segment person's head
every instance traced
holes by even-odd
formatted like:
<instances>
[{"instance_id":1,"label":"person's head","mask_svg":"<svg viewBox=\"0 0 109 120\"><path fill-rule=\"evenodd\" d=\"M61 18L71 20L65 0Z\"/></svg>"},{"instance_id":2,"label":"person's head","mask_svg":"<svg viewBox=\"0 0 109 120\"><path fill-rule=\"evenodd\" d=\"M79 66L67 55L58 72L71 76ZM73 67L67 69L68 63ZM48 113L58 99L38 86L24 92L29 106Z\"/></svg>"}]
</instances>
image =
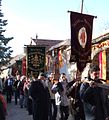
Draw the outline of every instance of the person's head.
<instances>
[{"instance_id":1,"label":"person's head","mask_svg":"<svg viewBox=\"0 0 109 120\"><path fill-rule=\"evenodd\" d=\"M60 78L61 81L67 80L66 75L65 73L61 73Z\"/></svg>"},{"instance_id":2,"label":"person's head","mask_svg":"<svg viewBox=\"0 0 109 120\"><path fill-rule=\"evenodd\" d=\"M93 79L99 79L100 71L100 69L98 65L92 65L90 68L90 72L89 70L90 74L90 77Z\"/></svg>"},{"instance_id":3,"label":"person's head","mask_svg":"<svg viewBox=\"0 0 109 120\"><path fill-rule=\"evenodd\" d=\"M54 85L54 74L52 72L49 76L48 74L48 79L50 83L51 81Z\"/></svg>"},{"instance_id":4,"label":"person's head","mask_svg":"<svg viewBox=\"0 0 109 120\"><path fill-rule=\"evenodd\" d=\"M48 75L48 79L51 80L53 79L53 77L50 73L50 75Z\"/></svg>"},{"instance_id":5,"label":"person's head","mask_svg":"<svg viewBox=\"0 0 109 120\"><path fill-rule=\"evenodd\" d=\"M21 79L19 79L23 82L27 81L26 80L26 76L21 76Z\"/></svg>"},{"instance_id":6,"label":"person's head","mask_svg":"<svg viewBox=\"0 0 109 120\"><path fill-rule=\"evenodd\" d=\"M17 75L16 78L18 80L20 80L21 76L19 75Z\"/></svg>"},{"instance_id":7,"label":"person's head","mask_svg":"<svg viewBox=\"0 0 109 120\"><path fill-rule=\"evenodd\" d=\"M46 74L41 72L38 77L38 79L42 80L46 80L47 77Z\"/></svg>"}]
</instances>

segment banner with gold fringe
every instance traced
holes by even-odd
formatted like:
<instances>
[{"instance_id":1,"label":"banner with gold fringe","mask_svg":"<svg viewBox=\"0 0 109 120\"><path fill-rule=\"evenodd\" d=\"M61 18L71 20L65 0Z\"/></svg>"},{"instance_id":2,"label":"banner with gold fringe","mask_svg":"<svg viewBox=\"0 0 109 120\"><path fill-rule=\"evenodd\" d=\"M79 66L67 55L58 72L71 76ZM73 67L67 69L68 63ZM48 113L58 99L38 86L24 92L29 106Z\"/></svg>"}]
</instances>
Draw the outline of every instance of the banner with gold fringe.
<instances>
[{"instance_id":1,"label":"banner with gold fringe","mask_svg":"<svg viewBox=\"0 0 109 120\"><path fill-rule=\"evenodd\" d=\"M31 46L27 46L27 75L30 76L34 75L38 77L39 73L41 72L45 72L45 58L46 60L45 55L45 51L46 47L42 46L30 45Z\"/></svg>"}]
</instances>

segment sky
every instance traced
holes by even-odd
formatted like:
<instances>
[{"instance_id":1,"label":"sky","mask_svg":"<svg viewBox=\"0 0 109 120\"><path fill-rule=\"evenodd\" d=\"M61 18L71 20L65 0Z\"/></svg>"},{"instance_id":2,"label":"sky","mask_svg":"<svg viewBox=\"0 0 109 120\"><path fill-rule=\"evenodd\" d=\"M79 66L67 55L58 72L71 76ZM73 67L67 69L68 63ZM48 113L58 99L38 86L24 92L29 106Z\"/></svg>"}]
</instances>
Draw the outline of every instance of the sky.
<instances>
[{"instance_id":1,"label":"sky","mask_svg":"<svg viewBox=\"0 0 109 120\"><path fill-rule=\"evenodd\" d=\"M4 14L4 18L2 19L6 19L8 20L8 24L6 27L5 37L14 37L14 39L9 42L9 44L12 48L13 52L14 51L12 55L14 56L23 53L24 44L25 45L29 45L31 41L31 38L35 38L37 33L39 39L44 39L63 40L70 39L70 15L67 11L81 12L81 4L82 0L2 0L2 13ZM109 9L108 4L109 6L109 0L84 0L83 13L85 14L89 14L97 17L98 18L94 18L93 25L93 38L98 37L103 31L108 29L109 27L109 14L108 16Z\"/></svg>"}]
</instances>

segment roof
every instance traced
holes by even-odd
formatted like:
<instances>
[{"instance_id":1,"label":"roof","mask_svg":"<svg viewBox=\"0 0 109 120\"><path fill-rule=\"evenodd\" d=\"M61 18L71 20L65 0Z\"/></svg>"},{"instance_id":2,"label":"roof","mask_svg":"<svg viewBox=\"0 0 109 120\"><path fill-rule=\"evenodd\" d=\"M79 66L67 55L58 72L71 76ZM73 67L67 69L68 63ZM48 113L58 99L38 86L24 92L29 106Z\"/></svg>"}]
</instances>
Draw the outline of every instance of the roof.
<instances>
[{"instance_id":1,"label":"roof","mask_svg":"<svg viewBox=\"0 0 109 120\"><path fill-rule=\"evenodd\" d=\"M92 44L96 44L107 40L108 38L109 40L109 31L108 33L104 33L106 34L101 35L98 37L92 40Z\"/></svg>"},{"instance_id":2,"label":"roof","mask_svg":"<svg viewBox=\"0 0 109 120\"><path fill-rule=\"evenodd\" d=\"M65 46L70 46L71 45L71 41L72 40L69 39L65 40L53 46L49 49L49 51L53 50L53 49Z\"/></svg>"},{"instance_id":3,"label":"roof","mask_svg":"<svg viewBox=\"0 0 109 120\"><path fill-rule=\"evenodd\" d=\"M20 54L18 55L17 55L10 60L8 67L9 67L16 63L16 60L21 60L24 56L25 58L25 54Z\"/></svg>"},{"instance_id":4,"label":"roof","mask_svg":"<svg viewBox=\"0 0 109 120\"><path fill-rule=\"evenodd\" d=\"M64 40L55 40L43 39L32 39L36 44L37 45L41 46L39 45L46 46L47 50L53 46L63 41Z\"/></svg>"}]
</instances>

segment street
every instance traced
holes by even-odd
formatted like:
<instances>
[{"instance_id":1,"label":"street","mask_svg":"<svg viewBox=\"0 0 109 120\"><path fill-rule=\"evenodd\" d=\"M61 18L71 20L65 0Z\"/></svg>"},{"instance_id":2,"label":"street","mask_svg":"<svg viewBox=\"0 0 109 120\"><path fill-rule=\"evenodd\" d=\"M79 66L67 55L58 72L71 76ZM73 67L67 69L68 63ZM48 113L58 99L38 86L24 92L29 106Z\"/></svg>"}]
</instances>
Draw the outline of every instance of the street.
<instances>
[{"instance_id":1,"label":"street","mask_svg":"<svg viewBox=\"0 0 109 120\"><path fill-rule=\"evenodd\" d=\"M7 113L6 120L33 120L32 115L28 115L28 113L25 108L20 108L20 106L19 105L15 105L14 103L14 99L13 98L12 103L8 103ZM72 120L74 119L70 116L72 115L70 115L68 120ZM57 118L57 120L58 120L58 119Z\"/></svg>"},{"instance_id":2,"label":"street","mask_svg":"<svg viewBox=\"0 0 109 120\"><path fill-rule=\"evenodd\" d=\"M20 106L18 105L14 105L14 99L11 104L10 102L8 105L7 113L6 120L32 120L32 115L28 115L28 113L25 108L20 108Z\"/></svg>"}]
</instances>

